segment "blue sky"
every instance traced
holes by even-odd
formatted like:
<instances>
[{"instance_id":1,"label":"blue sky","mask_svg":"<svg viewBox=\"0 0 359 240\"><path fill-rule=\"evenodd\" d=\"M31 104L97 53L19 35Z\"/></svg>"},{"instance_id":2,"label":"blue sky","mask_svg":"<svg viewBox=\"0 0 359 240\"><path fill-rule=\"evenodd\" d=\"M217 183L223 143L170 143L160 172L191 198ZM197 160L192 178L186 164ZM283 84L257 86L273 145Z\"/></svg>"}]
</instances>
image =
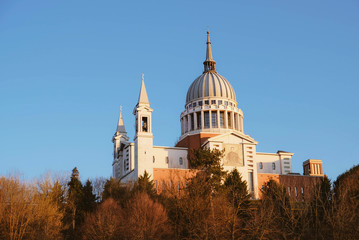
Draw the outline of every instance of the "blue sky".
<instances>
[{"instance_id":1,"label":"blue sky","mask_svg":"<svg viewBox=\"0 0 359 240\"><path fill-rule=\"evenodd\" d=\"M132 111L137 101L141 80L141 73L145 73L145 83L153 111L154 145L173 146L180 134L179 115L184 108L186 92L193 80L202 73L207 27L211 30L212 49L217 71L229 80L236 92L239 107L244 111L244 132L258 141L257 152L274 152L281 150L294 152L293 165L295 172L302 172L302 162L309 158L323 159L325 173L332 179L359 162L358 154L359 116L358 110L359 70L359 1L349 1L87 1L34 1L1 0L0 8L0 175L19 170L27 178L37 177L49 170L53 172L68 172L77 166L83 179L111 175L112 147L111 138L114 133L121 104L128 134L133 140L134 132L134 118Z\"/></svg>"}]
</instances>

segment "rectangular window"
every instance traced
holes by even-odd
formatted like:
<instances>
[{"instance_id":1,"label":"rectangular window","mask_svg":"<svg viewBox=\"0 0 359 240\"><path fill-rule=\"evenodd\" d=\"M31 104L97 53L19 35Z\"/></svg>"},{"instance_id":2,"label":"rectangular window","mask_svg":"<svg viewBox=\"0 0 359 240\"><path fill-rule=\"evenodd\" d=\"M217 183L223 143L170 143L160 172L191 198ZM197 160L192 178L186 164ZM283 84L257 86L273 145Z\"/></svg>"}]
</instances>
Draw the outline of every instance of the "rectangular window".
<instances>
[{"instance_id":1,"label":"rectangular window","mask_svg":"<svg viewBox=\"0 0 359 240\"><path fill-rule=\"evenodd\" d=\"M304 191L303 187L301 187L302 201L303 203L304 201Z\"/></svg>"},{"instance_id":2,"label":"rectangular window","mask_svg":"<svg viewBox=\"0 0 359 240\"><path fill-rule=\"evenodd\" d=\"M196 114L197 120L197 129L201 129L201 119L202 121L201 116L201 112L197 112Z\"/></svg>"},{"instance_id":3,"label":"rectangular window","mask_svg":"<svg viewBox=\"0 0 359 240\"><path fill-rule=\"evenodd\" d=\"M228 105L228 101L225 101L224 104L226 107Z\"/></svg>"},{"instance_id":4,"label":"rectangular window","mask_svg":"<svg viewBox=\"0 0 359 240\"><path fill-rule=\"evenodd\" d=\"M232 128L231 114L229 111L227 114L227 116L228 128Z\"/></svg>"},{"instance_id":5,"label":"rectangular window","mask_svg":"<svg viewBox=\"0 0 359 240\"><path fill-rule=\"evenodd\" d=\"M288 195L291 196L291 189L292 188L288 187Z\"/></svg>"},{"instance_id":6,"label":"rectangular window","mask_svg":"<svg viewBox=\"0 0 359 240\"><path fill-rule=\"evenodd\" d=\"M253 177L253 172L250 172L249 175L249 181L250 189L253 193L254 190Z\"/></svg>"},{"instance_id":7,"label":"rectangular window","mask_svg":"<svg viewBox=\"0 0 359 240\"><path fill-rule=\"evenodd\" d=\"M216 104L216 100L211 100L211 104Z\"/></svg>"},{"instance_id":8,"label":"rectangular window","mask_svg":"<svg viewBox=\"0 0 359 240\"><path fill-rule=\"evenodd\" d=\"M284 164L291 164L288 162L284 162Z\"/></svg>"},{"instance_id":9,"label":"rectangular window","mask_svg":"<svg viewBox=\"0 0 359 240\"><path fill-rule=\"evenodd\" d=\"M205 105L209 105L209 100L205 100Z\"/></svg>"},{"instance_id":10,"label":"rectangular window","mask_svg":"<svg viewBox=\"0 0 359 240\"><path fill-rule=\"evenodd\" d=\"M222 105L222 100L218 100L218 105Z\"/></svg>"},{"instance_id":11,"label":"rectangular window","mask_svg":"<svg viewBox=\"0 0 359 240\"><path fill-rule=\"evenodd\" d=\"M209 128L210 126L209 116L209 112L207 111L205 112L204 113L204 128Z\"/></svg>"},{"instance_id":12,"label":"rectangular window","mask_svg":"<svg viewBox=\"0 0 359 240\"><path fill-rule=\"evenodd\" d=\"M198 106L202 106L203 104L202 100L201 102L200 100L198 103Z\"/></svg>"},{"instance_id":13,"label":"rectangular window","mask_svg":"<svg viewBox=\"0 0 359 240\"><path fill-rule=\"evenodd\" d=\"M224 126L224 112L220 112L220 127L223 128Z\"/></svg>"},{"instance_id":14,"label":"rectangular window","mask_svg":"<svg viewBox=\"0 0 359 240\"><path fill-rule=\"evenodd\" d=\"M192 106L195 107L196 107L196 102L194 102Z\"/></svg>"},{"instance_id":15,"label":"rectangular window","mask_svg":"<svg viewBox=\"0 0 359 240\"><path fill-rule=\"evenodd\" d=\"M212 128L217 128L218 127L217 124L217 112L216 111L212 111L211 114L212 124Z\"/></svg>"},{"instance_id":16,"label":"rectangular window","mask_svg":"<svg viewBox=\"0 0 359 240\"><path fill-rule=\"evenodd\" d=\"M144 132L148 132L148 118L146 117L142 117L142 131Z\"/></svg>"},{"instance_id":17,"label":"rectangular window","mask_svg":"<svg viewBox=\"0 0 359 240\"><path fill-rule=\"evenodd\" d=\"M189 115L191 116L191 127L190 131L194 130L194 114Z\"/></svg>"}]
</instances>

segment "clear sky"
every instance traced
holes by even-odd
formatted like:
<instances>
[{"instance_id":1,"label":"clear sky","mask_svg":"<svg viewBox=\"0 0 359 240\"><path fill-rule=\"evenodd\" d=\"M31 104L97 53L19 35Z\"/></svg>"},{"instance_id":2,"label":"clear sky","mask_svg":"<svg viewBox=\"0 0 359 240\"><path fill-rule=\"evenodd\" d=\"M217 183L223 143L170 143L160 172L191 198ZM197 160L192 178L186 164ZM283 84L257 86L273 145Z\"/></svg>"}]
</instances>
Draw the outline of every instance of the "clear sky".
<instances>
[{"instance_id":1,"label":"clear sky","mask_svg":"<svg viewBox=\"0 0 359 240\"><path fill-rule=\"evenodd\" d=\"M74 1L0 0L0 175L19 170L27 178L37 177L49 170L53 172L69 172L77 165L82 179L104 176L109 177L112 172L112 137L115 131L121 104L128 134L132 141L134 134L134 118L132 112L138 98L142 73L144 73L146 86L153 113L154 145L173 146L180 135L179 115L184 109L186 93L192 81L202 73L207 29L211 31L212 49L217 71L231 83L236 93L239 106L244 112L244 132L258 141L257 152L274 152L281 150L293 152L293 171L302 173L302 162L309 158L322 159L325 173L332 179L359 162L359 106L358 94L359 86L359 2L331 0L313 1L201 1L186 0L178 1Z\"/></svg>"}]
</instances>

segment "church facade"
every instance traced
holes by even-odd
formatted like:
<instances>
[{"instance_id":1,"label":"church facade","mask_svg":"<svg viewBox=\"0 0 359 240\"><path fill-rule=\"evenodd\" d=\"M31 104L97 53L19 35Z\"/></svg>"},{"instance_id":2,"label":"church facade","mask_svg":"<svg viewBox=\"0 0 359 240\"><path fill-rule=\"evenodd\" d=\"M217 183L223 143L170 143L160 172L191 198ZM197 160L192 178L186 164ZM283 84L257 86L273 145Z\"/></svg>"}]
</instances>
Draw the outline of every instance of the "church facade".
<instances>
[{"instance_id":1,"label":"church facade","mask_svg":"<svg viewBox=\"0 0 359 240\"><path fill-rule=\"evenodd\" d=\"M128 138L121 111L119 118L116 131L112 139L114 146L113 177L119 179L124 183L133 182L146 171L154 181L157 193L165 190L180 191L185 185L184 179L190 177L195 173L191 170L187 157L190 150L205 147L212 149L224 150L223 165L225 170L232 171L235 167L241 174L243 179L247 181L248 189L256 200L260 195L260 190L266 181L272 179L284 184L290 195L298 200L303 199L318 180L323 176L322 160L310 159L303 163L303 175L292 173L292 159L293 153L279 150L275 153L267 153L257 152L257 146L258 142L244 132L243 121L243 113L238 104L235 92L228 80L216 72L215 66L216 62L213 60L209 32L207 32L207 47L203 73L195 79L188 89L184 111L180 114L181 134L179 140L174 147L154 146L152 130L152 110L148 97L143 78L138 101L133 111L135 118L135 135L132 143Z\"/></svg>"}]
</instances>

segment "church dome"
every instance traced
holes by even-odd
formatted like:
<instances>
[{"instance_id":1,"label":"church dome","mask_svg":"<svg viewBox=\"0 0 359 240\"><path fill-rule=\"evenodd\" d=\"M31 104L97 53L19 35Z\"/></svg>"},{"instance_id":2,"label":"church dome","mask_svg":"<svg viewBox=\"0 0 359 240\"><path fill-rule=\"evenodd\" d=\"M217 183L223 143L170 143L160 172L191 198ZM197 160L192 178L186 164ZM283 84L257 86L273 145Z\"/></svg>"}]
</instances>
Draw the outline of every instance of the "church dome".
<instances>
[{"instance_id":1,"label":"church dome","mask_svg":"<svg viewBox=\"0 0 359 240\"><path fill-rule=\"evenodd\" d=\"M243 133L243 113L238 107L234 90L226 78L217 73L215 66L216 62L213 60L211 48L211 44L209 36L209 32L207 32L207 48L205 61L203 62L204 68L203 74L196 78L190 86L187 92L185 109L181 114L181 140L187 136L201 133L220 134L236 131Z\"/></svg>"},{"instance_id":2,"label":"church dome","mask_svg":"<svg viewBox=\"0 0 359 240\"><path fill-rule=\"evenodd\" d=\"M189 88L187 93L186 100L186 105L191 102L195 100L206 99L213 98L226 100L231 102L236 103L236 96L234 91L232 87L228 81L222 76L216 72L215 67L216 62L213 60L211 48L211 44L209 36L209 32L207 32L207 45L206 58L204 62L204 71L202 75L195 79Z\"/></svg>"},{"instance_id":3,"label":"church dome","mask_svg":"<svg viewBox=\"0 0 359 240\"><path fill-rule=\"evenodd\" d=\"M194 100L204 98L222 98L227 100L231 100L236 102L236 98L235 93L230 83L222 76L216 72L209 71L204 73L194 80L194 81L189 88L187 94L186 100L186 104Z\"/></svg>"}]
</instances>

